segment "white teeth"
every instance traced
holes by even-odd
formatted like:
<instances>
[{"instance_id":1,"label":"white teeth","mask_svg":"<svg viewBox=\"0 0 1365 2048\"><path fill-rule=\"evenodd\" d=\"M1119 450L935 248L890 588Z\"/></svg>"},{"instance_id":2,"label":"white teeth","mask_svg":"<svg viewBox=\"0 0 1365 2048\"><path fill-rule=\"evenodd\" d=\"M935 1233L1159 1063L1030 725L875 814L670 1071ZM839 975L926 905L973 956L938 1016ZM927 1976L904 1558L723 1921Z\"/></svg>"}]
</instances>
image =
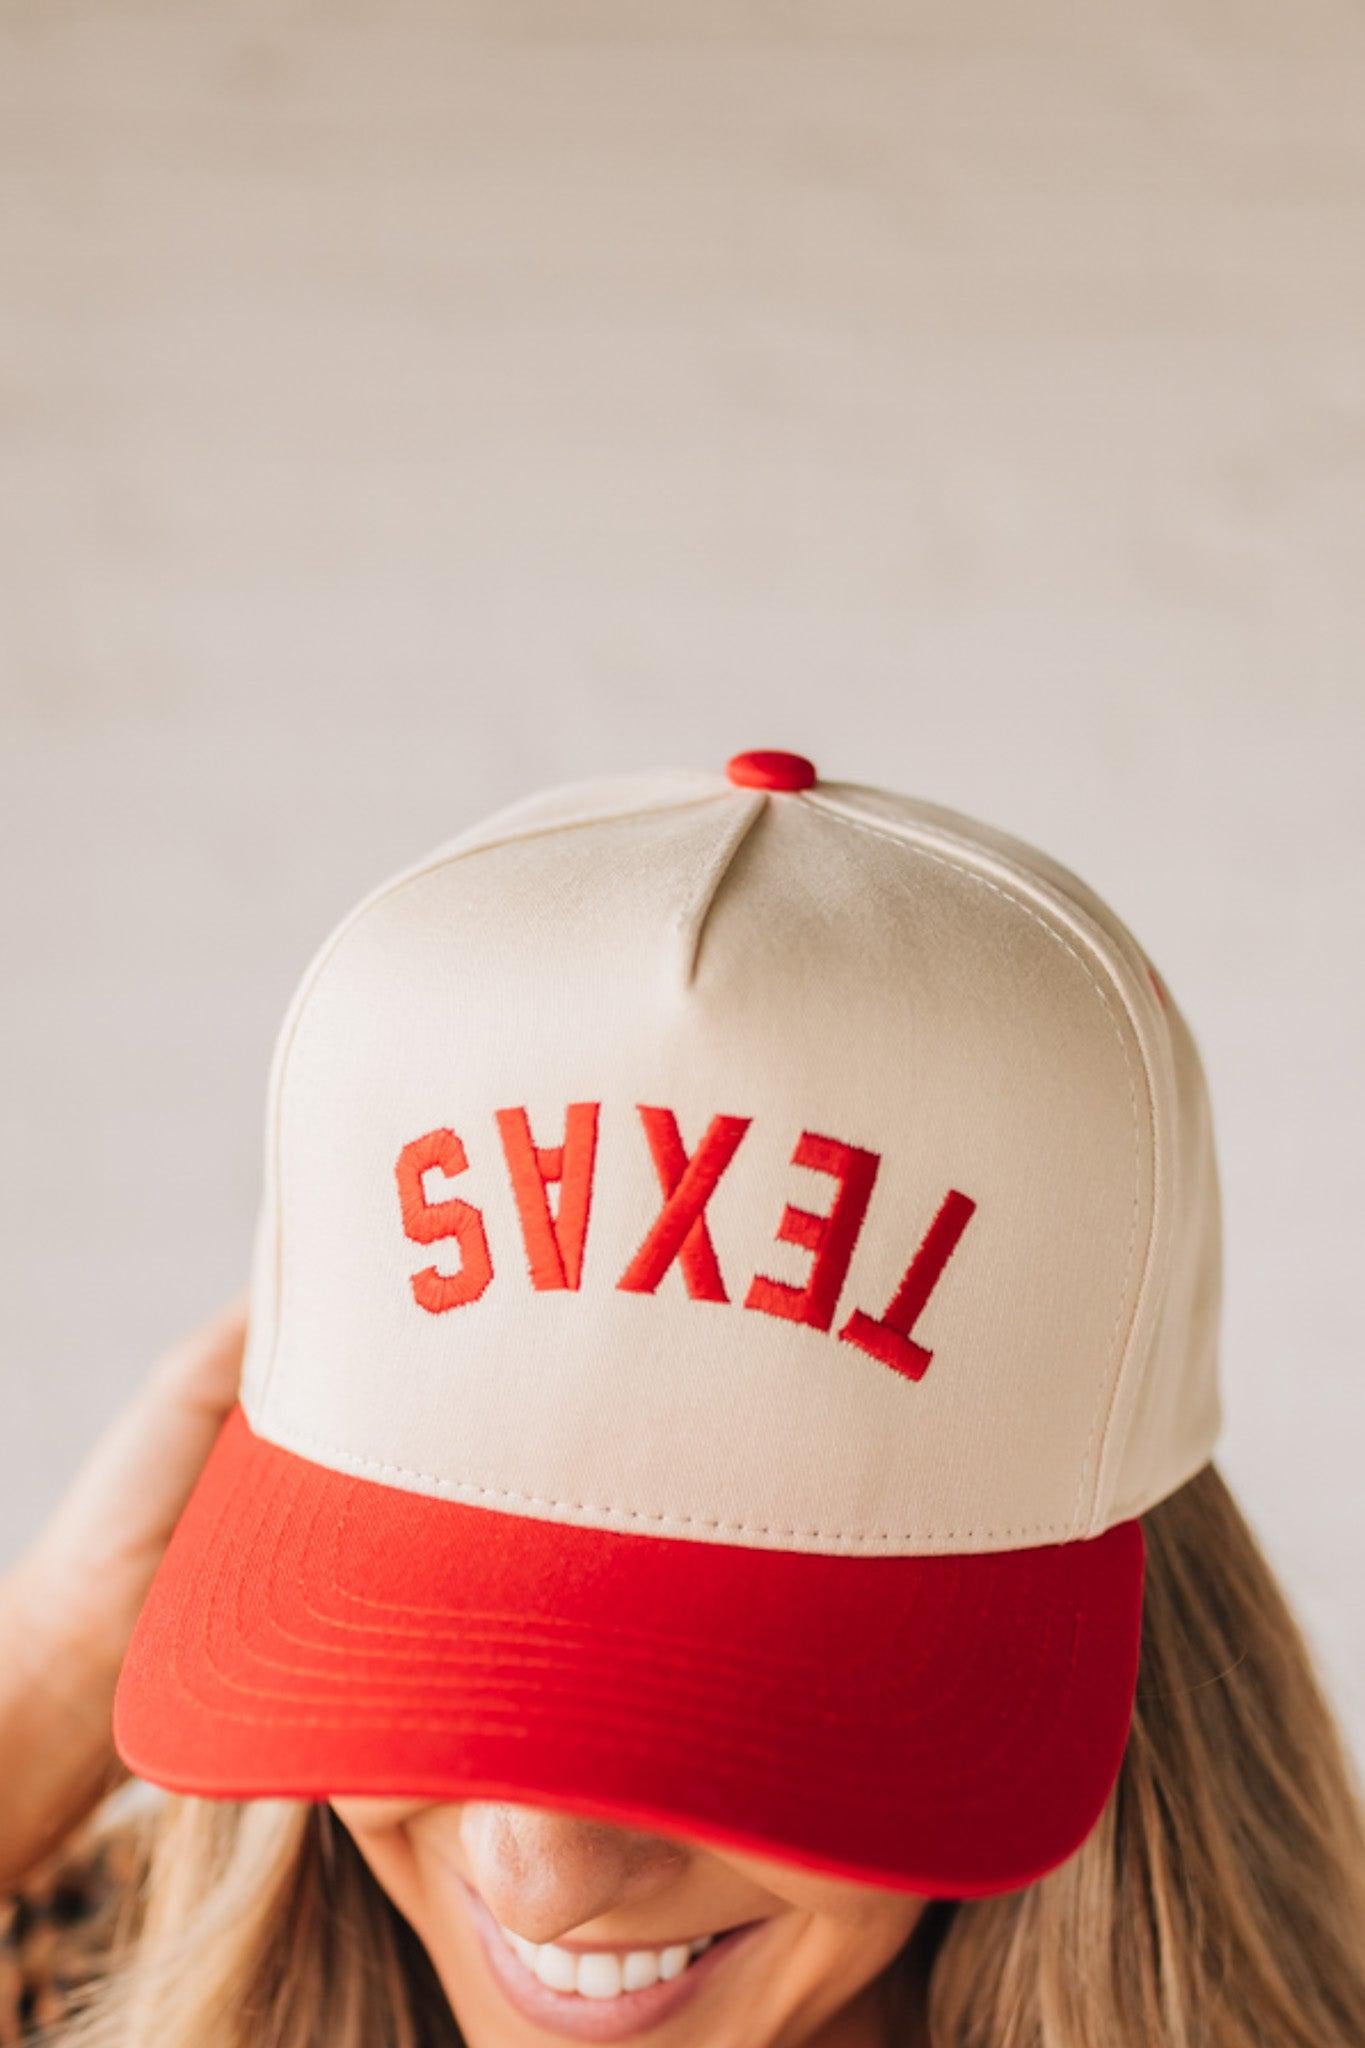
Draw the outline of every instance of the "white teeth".
<instances>
[{"instance_id":1,"label":"white teeth","mask_svg":"<svg viewBox=\"0 0 1365 2048\"><path fill-rule=\"evenodd\" d=\"M622 1954L610 1950L571 1952L550 1943L537 1944L499 1923L501 1933L526 1967L549 1988L603 2001L677 1976L714 1941L714 1936L704 1936L689 1944L676 1944L657 1950L640 1949Z\"/></svg>"},{"instance_id":2,"label":"white teeth","mask_svg":"<svg viewBox=\"0 0 1365 2048\"><path fill-rule=\"evenodd\" d=\"M572 1991L576 1989L576 1963L573 1955L550 1944L542 1944L534 1949L531 1964L538 1979L550 1988L561 1991Z\"/></svg>"},{"instance_id":3,"label":"white teeth","mask_svg":"<svg viewBox=\"0 0 1365 2048\"><path fill-rule=\"evenodd\" d=\"M576 1990L581 1996L604 1999L618 1996L623 1989L623 1972L620 1957L616 1954L605 1952L587 1952L578 1954L576 1966Z\"/></svg>"},{"instance_id":4,"label":"white teeth","mask_svg":"<svg viewBox=\"0 0 1365 2048\"><path fill-rule=\"evenodd\" d=\"M650 1950L631 1951L624 1957L622 1977L624 1989L631 1990L646 1988L659 1980L660 1970L659 1952Z\"/></svg>"}]
</instances>

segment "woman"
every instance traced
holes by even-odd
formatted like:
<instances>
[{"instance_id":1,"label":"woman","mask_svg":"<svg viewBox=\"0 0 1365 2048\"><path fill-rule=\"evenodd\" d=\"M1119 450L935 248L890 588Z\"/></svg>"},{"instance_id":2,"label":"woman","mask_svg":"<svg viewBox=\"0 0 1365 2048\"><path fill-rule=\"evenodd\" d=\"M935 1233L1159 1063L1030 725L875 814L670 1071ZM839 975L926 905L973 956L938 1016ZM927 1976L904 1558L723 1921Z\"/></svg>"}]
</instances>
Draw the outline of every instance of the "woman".
<instances>
[{"instance_id":1,"label":"woman","mask_svg":"<svg viewBox=\"0 0 1365 2048\"><path fill-rule=\"evenodd\" d=\"M1038 851L940 807L820 779L800 756L737 755L724 776L647 776L553 792L503 813L365 898L316 956L284 1023L271 1080L266 1182L248 1326L235 1311L167 1360L2 1593L0 1882L21 1889L19 1952L80 1911L79 1884L110 1848L59 1849L108 1780L110 1700L121 1758L172 1796L121 1827L123 1925L85 1938L117 1964L79 2034L129 2048L455 2043L520 2048L563 2036L746 2048L1345 2047L1365 2039L1365 1847L1348 1769L1292 1620L1212 1461L1220 1242L1211 1128L1197 1052L1163 984L1112 911Z\"/></svg>"}]
</instances>

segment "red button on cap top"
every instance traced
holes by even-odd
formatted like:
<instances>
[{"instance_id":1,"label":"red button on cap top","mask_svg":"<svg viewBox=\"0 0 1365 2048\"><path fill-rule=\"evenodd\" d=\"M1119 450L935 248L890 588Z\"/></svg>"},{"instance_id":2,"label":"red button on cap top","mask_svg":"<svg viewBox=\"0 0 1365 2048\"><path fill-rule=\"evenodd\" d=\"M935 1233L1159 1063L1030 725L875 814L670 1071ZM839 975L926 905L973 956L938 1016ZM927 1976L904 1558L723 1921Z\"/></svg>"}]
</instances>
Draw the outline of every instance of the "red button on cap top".
<instances>
[{"instance_id":1,"label":"red button on cap top","mask_svg":"<svg viewBox=\"0 0 1365 2048\"><path fill-rule=\"evenodd\" d=\"M794 753L775 750L751 750L734 755L726 765L726 775L731 782L742 787L786 791L798 791L809 787L817 781L817 772L811 760Z\"/></svg>"}]
</instances>

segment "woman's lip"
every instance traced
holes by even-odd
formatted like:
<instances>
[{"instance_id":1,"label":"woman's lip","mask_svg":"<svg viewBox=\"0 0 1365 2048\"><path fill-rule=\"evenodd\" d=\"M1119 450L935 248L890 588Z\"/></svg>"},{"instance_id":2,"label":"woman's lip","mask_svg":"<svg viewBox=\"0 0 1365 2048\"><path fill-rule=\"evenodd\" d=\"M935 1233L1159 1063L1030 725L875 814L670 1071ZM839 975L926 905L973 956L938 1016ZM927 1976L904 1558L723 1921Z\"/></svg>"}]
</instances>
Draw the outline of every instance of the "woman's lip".
<instances>
[{"instance_id":1,"label":"woman's lip","mask_svg":"<svg viewBox=\"0 0 1365 2048\"><path fill-rule=\"evenodd\" d=\"M660 1950L675 1946L689 1946L698 1941L715 1939L740 1931L737 1926L716 1930L710 1929L698 1930L690 1934L677 1934L666 1937L637 1938L631 1941L598 1943L555 1937L553 1945L572 1953L612 1953L621 1955L640 1950ZM466 1887L475 1897L479 1897L465 1880Z\"/></svg>"},{"instance_id":2,"label":"woman's lip","mask_svg":"<svg viewBox=\"0 0 1365 2048\"><path fill-rule=\"evenodd\" d=\"M493 1973L508 2000L518 2011L548 2031L587 2041L606 2042L622 2040L656 2026L695 1994L730 1953L764 1922L753 1921L716 1937L705 1951L674 1978L609 1999L596 2000L575 1992L560 1992L543 1985L509 1945L485 1902L461 1875L460 1881ZM599 1945L616 1953L629 1953L629 1945ZM593 1944L556 1944L580 1952ZM640 1942L635 1947L653 1947L657 1944Z\"/></svg>"}]
</instances>

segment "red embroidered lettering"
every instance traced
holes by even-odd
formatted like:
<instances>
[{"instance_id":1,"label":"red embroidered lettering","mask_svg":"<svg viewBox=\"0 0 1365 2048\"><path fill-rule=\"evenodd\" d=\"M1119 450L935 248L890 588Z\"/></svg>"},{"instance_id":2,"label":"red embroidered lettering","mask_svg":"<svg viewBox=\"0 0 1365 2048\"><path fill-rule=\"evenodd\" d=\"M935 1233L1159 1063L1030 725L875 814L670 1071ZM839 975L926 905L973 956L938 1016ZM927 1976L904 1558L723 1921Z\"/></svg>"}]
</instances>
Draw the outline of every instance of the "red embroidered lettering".
<instances>
[{"instance_id":1,"label":"red embroidered lettering","mask_svg":"<svg viewBox=\"0 0 1365 2048\"><path fill-rule=\"evenodd\" d=\"M972 1199L954 1189L948 1193L913 1258L895 1295L879 1321L856 1309L839 1332L840 1338L854 1344L892 1369L916 1381L922 1378L934 1353L910 1339L910 1333L977 1205Z\"/></svg>"},{"instance_id":2,"label":"red embroidered lettering","mask_svg":"<svg viewBox=\"0 0 1365 2048\"><path fill-rule=\"evenodd\" d=\"M865 1216L880 1162L879 1155L803 1130L792 1155L792 1163L833 1176L839 1183L830 1212L822 1216L787 1203L776 1231L777 1240L805 1248L814 1255L805 1287L799 1289L761 1274L753 1278L743 1306L829 1331L857 1238Z\"/></svg>"},{"instance_id":3,"label":"red embroidered lettering","mask_svg":"<svg viewBox=\"0 0 1365 2048\"><path fill-rule=\"evenodd\" d=\"M721 1302L729 1301L704 1216L705 1206L749 1125L750 1118L715 1115L690 1161L685 1152L673 1111L639 1104L639 1110L658 1177L666 1199L663 1208L617 1284L619 1289L653 1293L667 1268L677 1257L691 1298Z\"/></svg>"},{"instance_id":4,"label":"red embroidered lettering","mask_svg":"<svg viewBox=\"0 0 1365 2048\"><path fill-rule=\"evenodd\" d=\"M460 1138L450 1129L433 1130L402 1147L395 1168L405 1234L415 1242L426 1246L452 1237L458 1242L462 1264L455 1274L443 1274L433 1265L410 1277L413 1295L419 1305L430 1313L440 1313L479 1298L494 1274L480 1210L459 1199L429 1202L424 1189L424 1174L433 1167L452 1177L466 1171L468 1161Z\"/></svg>"},{"instance_id":5,"label":"red embroidered lettering","mask_svg":"<svg viewBox=\"0 0 1365 2048\"><path fill-rule=\"evenodd\" d=\"M599 1104L590 1101L567 1106L564 1145L547 1148L535 1147L524 1107L500 1109L495 1113L520 1220L532 1284L539 1291L579 1288L584 1244L590 1206ZM547 1194L550 1183L559 1183L557 1214L552 1218Z\"/></svg>"}]
</instances>

